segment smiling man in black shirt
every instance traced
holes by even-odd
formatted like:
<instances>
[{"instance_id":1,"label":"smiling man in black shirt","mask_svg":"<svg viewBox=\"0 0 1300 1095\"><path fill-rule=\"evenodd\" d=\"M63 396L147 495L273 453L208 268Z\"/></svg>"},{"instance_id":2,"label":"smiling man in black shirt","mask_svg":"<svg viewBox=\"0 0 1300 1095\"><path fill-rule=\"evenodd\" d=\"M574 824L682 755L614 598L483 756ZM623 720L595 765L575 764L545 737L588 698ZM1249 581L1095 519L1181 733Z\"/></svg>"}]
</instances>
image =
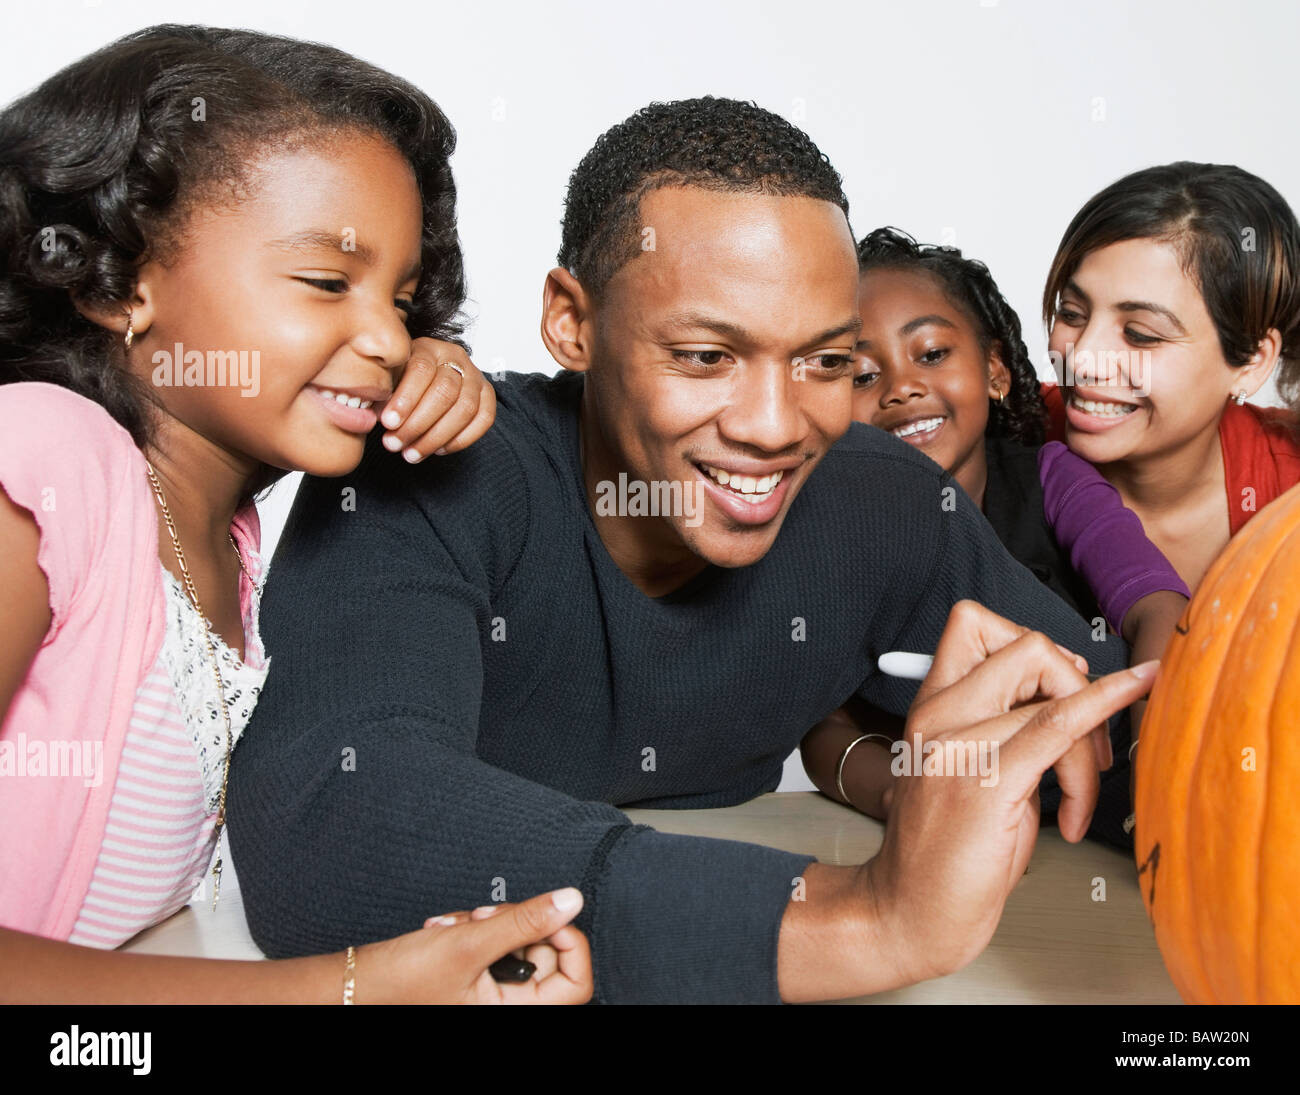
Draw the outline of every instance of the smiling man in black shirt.
<instances>
[{"instance_id":1,"label":"smiling man in black shirt","mask_svg":"<svg viewBox=\"0 0 1300 1095\"><path fill-rule=\"evenodd\" d=\"M415 929L431 914L578 884L588 899L579 924L591 937L598 999L609 1001L770 1001L872 990L890 983L883 974L825 978L806 960L791 968L795 929L838 966L880 964L880 951L837 950L874 908L864 873L753 845L668 835L631 824L616 806L720 807L776 788L785 758L817 720L853 694L902 715L917 685L879 676L874 662L886 650L934 651L954 602L968 597L1085 655L1095 671L1121 668L1127 655L1121 642L1093 642L1087 625L1009 557L972 503L931 460L883 432L850 423L851 354L858 327L856 251L838 175L801 131L751 104L709 99L651 106L603 136L572 177L559 267L548 274L541 334L562 375L498 375L498 421L484 440L459 455L410 467L385 459L376 442L352 477L304 482L275 558L261 619L275 669L231 766L232 847L254 938L272 956L326 951ZM801 885L842 898L797 903Z\"/></svg>"}]
</instances>

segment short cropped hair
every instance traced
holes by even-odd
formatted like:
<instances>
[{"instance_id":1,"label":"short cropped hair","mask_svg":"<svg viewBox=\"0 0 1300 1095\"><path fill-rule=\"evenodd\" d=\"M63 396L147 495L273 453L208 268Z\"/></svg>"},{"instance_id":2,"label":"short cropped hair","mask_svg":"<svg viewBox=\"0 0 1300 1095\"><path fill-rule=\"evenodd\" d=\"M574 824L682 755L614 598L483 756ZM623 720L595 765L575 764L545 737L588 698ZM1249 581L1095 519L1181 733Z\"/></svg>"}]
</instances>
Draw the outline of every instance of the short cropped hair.
<instances>
[{"instance_id":1,"label":"short cropped hair","mask_svg":"<svg viewBox=\"0 0 1300 1095\"><path fill-rule=\"evenodd\" d=\"M569 177L558 260L597 299L615 273L641 251L640 202L649 192L666 186L693 186L711 190L784 196L803 196L832 202L849 214L840 176L806 133L785 119L750 102L709 96L693 99L650 104L602 134Z\"/></svg>"}]
</instances>

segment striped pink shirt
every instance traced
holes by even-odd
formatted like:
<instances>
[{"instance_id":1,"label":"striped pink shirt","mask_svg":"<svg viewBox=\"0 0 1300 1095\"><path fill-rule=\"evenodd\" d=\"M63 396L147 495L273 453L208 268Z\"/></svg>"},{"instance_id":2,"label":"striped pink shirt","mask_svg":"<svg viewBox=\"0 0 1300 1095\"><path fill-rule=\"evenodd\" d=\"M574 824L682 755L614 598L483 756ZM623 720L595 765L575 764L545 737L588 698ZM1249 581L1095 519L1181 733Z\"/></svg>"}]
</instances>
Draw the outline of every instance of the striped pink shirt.
<instances>
[{"instance_id":1,"label":"striped pink shirt","mask_svg":"<svg viewBox=\"0 0 1300 1095\"><path fill-rule=\"evenodd\" d=\"M0 724L0 927L112 947L184 905L208 866L225 749L225 725L199 616L159 560L159 522L143 456L128 435L98 404L52 384L24 382L0 385L0 490L33 517L41 534L37 561L49 586L50 628ZM247 665L217 641L235 740L250 715L268 665L259 641L253 585L241 574L240 592ZM236 515L230 531L252 576L261 574L259 517L251 504Z\"/></svg>"},{"instance_id":2,"label":"striped pink shirt","mask_svg":"<svg viewBox=\"0 0 1300 1095\"><path fill-rule=\"evenodd\" d=\"M224 724L216 698L216 684L199 616L179 582L161 566L168 602L167 634L153 669L139 686L114 784L105 833L88 892L69 942L112 949L185 906L205 879L215 851L215 808L210 790L219 790L224 758ZM244 624L247 660L243 665L213 629L211 637L221 665L233 738L236 743L248 721L267 670L258 635L257 598L245 599ZM207 724L220 731L205 756L197 746ZM240 544L249 571L257 578L256 553ZM187 722L180 696L190 698L191 720Z\"/></svg>"}]
</instances>

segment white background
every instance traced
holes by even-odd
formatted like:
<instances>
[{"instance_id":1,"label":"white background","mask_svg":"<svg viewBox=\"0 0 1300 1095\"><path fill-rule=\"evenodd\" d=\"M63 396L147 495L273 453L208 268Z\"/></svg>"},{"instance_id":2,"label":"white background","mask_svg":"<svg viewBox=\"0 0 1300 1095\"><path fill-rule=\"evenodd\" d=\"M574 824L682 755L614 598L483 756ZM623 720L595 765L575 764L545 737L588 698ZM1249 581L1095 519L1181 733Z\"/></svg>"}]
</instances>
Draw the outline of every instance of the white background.
<instances>
[{"instance_id":1,"label":"white background","mask_svg":"<svg viewBox=\"0 0 1300 1095\"><path fill-rule=\"evenodd\" d=\"M707 94L751 99L804 127L843 175L857 237L882 224L897 224L925 242L950 242L987 263L1024 324L1030 349L1046 374L1045 337L1037 317L1044 275L1065 226L1083 201L1107 183L1137 168L1180 159L1238 164L1270 181L1294 205L1300 202L1300 151L1292 54L1300 38L1300 5L1288 2L1032 2L1025 0L722 2L666 0L622 6L557 0L483 3L299 2L69 0L5 6L0 102L8 102L64 65L122 34L162 21L242 26L330 43L402 75L431 93L459 131L455 167L474 325L468 335L483 370L555 371L537 336L543 275L554 264L567 175L601 132L648 102ZM272 547L288 505L283 486L266 510L266 548Z\"/></svg>"}]
</instances>

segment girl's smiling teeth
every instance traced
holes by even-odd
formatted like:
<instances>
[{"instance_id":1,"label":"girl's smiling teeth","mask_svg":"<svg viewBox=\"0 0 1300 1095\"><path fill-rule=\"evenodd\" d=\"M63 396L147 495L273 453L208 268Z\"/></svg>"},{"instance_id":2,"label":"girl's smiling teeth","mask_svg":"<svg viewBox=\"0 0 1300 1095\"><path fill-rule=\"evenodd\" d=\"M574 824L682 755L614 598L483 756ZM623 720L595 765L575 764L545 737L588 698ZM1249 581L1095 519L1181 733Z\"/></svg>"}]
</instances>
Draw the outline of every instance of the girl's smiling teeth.
<instances>
[{"instance_id":1,"label":"girl's smiling teeth","mask_svg":"<svg viewBox=\"0 0 1300 1095\"><path fill-rule=\"evenodd\" d=\"M935 416L927 418L913 420L890 430L894 436L915 445L927 443L940 430L946 421L946 416Z\"/></svg>"},{"instance_id":2,"label":"girl's smiling teeth","mask_svg":"<svg viewBox=\"0 0 1300 1095\"><path fill-rule=\"evenodd\" d=\"M351 396L344 392L336 392L330 389L313 386L313 390L324 399L331 399L348 407L366 409L371 408L373 400L362 400L356 396Z\"/></svg>"},{"instance_id":3,"label":"girl's smiling teeth","mask_svg":"<svg viewBox=\"0 0 1300 1095\"><path fill-rule=\"evenodd\" d=\"M738 475L707 464L698 464L701 469L718 484L743 498L748 502L760 502L766 499L781 481L785 471L778 471L768 475L759 477Z\"/></svg>"},{"instance_id":4,"label":"girl's smiling teeth","mask_svg":"<svg viewBox=\"0 0 1300 1095\"><path fill-rule=\"evenodd\" d=\"M313 384L307 387L319 401L323 412L336 427L353 434L366 434L378 423L378 410L373 408L376 401L383 403L391 396L391 392L381 387L358 387L351 390L338 390Z\"/></svg>"}]
</instances>

